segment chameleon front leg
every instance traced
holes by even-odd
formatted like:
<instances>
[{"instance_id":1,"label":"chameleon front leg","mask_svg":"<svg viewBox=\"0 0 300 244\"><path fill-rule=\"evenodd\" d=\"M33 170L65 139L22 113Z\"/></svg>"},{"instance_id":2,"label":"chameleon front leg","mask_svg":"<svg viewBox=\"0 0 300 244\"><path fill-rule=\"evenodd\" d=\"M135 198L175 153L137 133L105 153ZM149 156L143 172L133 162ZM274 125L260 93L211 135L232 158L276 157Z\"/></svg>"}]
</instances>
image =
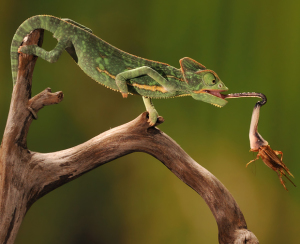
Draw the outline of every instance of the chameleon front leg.
<instances>
[{"instance_id":1,"label":"chameleon front leg","mask_svg":"<svg viewBox=\"0 0 300 244\"><path fill-rule=\"evenodd\" d=\"M161 85L169 92L175 91L176 88L175 85L169 82L156 71L153 69L147 66L143 66L138 68L126 71L118 74L115 79L118 87L121 92L123 97L126 98L128 95L128 86L126 80L138 77L143 75L147 75L149 76ZM152 126L156 123L158 115L158 114L154 107L150 98L142 96L146 109L149 113L149 118L148 123L149 121L150 126Z\"/></svg>"},{"instance_id":2,"label":"chameleon front leg","mask_svg":"<svg viewBox=\"0 0 300 244\"><path fill-rule=\"evenodd\" d=\"M49 52L36 45L32 45L24 46L19 47L18 51L19 53L23 53L31 55L35 55L42 58L47 61L51 63L56 62L62 53L63 50L68 47L72 47L72 45L69 40L65 39L60 39L62 40L59 40L55 48ZM31 107L28 107L28 109L32 114L35 119L37 119L37 115Z\"/></svg>"},{"instance_id":3,"label":"chameleon front leg","mask_svg":"<svg viewBox=\"0 0 300 244\"><path fill-rule=\"evenodd\" d=\"M149 118L148 123L151 125L149 126L154 126L157 120L158 114L151 100L151 98L146 97L142 96L146 109L147 110L149 114Z\"/></svg>"},{"instance_id":4,"label":"chameleon front leg","mask_svg":"<svg viewBox=\"0 0 300 244\"><path fill-rule=\"evenodd\" d=\"M161 85L169 92L175 91L176 87L176 86L168 81L163 77L155 70L150 67L146 66L141 67L119 73L116 77L115 79L118 87L121 92L123 97L126 98L128 95L128 87L126 81L126 80L135 78L140 76L147 75L153 79Z\"/></svg>"},{"instance_id":5,"label":"chameleon front leg","mask_svg":"<svg viewBox=\"0 0 300 244\"><path fill-rule=\"evenodd\" d=\"M36 45L21 46L18 50L19 53L23 53L31 55L35 55L51 63L52 63L56 62L61 55L64 50L68 47L72 45L71 44L69 40L65 38L66 39L60 39L57 44L55 48L49 52L40 47Z\"/></svg>"}]
</instances>

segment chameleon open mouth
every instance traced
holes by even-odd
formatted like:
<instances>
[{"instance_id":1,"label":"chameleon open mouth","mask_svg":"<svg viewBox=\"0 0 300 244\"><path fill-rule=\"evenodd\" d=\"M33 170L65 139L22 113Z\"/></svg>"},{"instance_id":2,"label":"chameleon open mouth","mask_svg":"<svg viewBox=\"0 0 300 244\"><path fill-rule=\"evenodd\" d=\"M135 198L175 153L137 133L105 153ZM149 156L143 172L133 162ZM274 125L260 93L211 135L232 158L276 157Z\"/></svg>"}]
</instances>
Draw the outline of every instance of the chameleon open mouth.
<instances>
[{"instance_id":1,"label":"chameleon open mouth","mask_svg":"<svg viewBox=\"0 0 300 244\"><path fill-rule=\"evenodd\" d=\"M228 90L222 89L200 89L202 90L194 91L192 92L195 94L191 94L194 99L204 101L202 102L206 102L218 107L222 107L227 103L226 99L225 101L226 95L220 93Z\"/></svg>"},{"instance_id":2,"label":"chameleon open mouth","mask_svg":"<svg viewBox=\"0 0 300 244\"><path fill-rule=\"evenodd\" d=\"M224 92L228 90L203 90L203 92L204 92L217 97L223 99L224 99L228 96L224 94L221 94L221 92Z\"/></svg>"}]
</instances>

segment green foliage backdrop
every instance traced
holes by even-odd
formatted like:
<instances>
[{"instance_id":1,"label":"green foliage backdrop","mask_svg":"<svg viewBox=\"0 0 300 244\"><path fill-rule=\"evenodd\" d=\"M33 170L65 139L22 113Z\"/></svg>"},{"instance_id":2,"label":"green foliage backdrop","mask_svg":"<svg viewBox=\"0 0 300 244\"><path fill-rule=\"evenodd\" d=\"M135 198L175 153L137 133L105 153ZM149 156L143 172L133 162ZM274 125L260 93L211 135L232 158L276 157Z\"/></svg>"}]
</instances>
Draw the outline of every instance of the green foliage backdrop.
<instances>
[{"instance_id":1,"label":"green foliage backdrop","mask_svg":"<svg viewBox=\"0 0 300 244\"><path fill-rule=\"evenodd\" d=\"M232 92L264 92L268 98L268 103L261 110L260 132L273 148L284 152L284 161L296 178L295 183L300 186L299 141L299 104L300 26L300 1L244 0L188 0L184 1L164 0L143 1L139 0L32 1L0 0L0 31L1 35L0 64L0 128L2 133L5 126L12 89L9 52L11 39L16 29L26 18L39 14L47 14L72 19L91 28L96 35L117 47L133 54L179 67L178 59L186 56L193 58L216 72ZM48 194L33 205L22 224L16 243L125 243L163 244L202 243L217 243L217 226L210 211L200 196L170 173L160 162L146 154L134 153L103 166ZM154 101L158 112L166 119L160 128L176 140L189 155L219 178L233 195L244 213L249 229L255 233L261 243L296 243L299 239L300 199L299 189L288 183L289 193L284 190L275 174L259 160L246 169L245 164L256 156L249 152L248 133L252 109L257 99L233 99L222 109L187 98ZM77 145L106 130L131 120L144 111L142 100L139 96L131 96L125 100L118 94L99 85L86 76L65 53L54 65L39 59L36 66L33 81L33 95L50 86L53 91L63 90L65 97L61 104L45 108L39 112L39 119L32 124L28 140L30 150L44 152L57 151ZM50 34L46 33L43 47L50 50L56 43Z\"/></svg>"}]
</instances>

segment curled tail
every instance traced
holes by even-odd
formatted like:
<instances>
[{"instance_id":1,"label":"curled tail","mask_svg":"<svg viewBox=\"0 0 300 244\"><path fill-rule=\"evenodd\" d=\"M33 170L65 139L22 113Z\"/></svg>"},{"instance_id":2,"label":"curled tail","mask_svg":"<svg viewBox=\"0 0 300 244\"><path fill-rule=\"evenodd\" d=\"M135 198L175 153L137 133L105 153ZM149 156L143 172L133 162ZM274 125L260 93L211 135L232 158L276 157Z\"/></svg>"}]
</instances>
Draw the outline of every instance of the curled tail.
<instances>
[{"instance_id":1,"label":"curled tail","mask_svg":"<svg viewBox=\"0 0 300 244\"><path fill-rule=\"evenodd\" d=\"M54 33L58 27L60 22L62 20L58 18L53 16L43 15L37 15L39 16L34 16L30 18L23 22L17 30L13 38L11 45L11 67L12 71L13 85L15 85L17 79L18 65L18 49L22 42L25 36L29 34L32 31L36 29L44 29Z\"/></svg>"}]
</instances>

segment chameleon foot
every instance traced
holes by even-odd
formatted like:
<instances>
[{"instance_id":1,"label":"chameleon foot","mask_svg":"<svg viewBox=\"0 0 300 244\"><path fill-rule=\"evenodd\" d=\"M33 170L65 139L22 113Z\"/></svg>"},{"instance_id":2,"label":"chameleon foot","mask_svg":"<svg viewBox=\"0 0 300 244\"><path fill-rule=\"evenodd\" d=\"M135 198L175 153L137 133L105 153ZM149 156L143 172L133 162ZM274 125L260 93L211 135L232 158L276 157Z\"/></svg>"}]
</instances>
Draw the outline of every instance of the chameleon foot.
<instances>
[{"instance_id":1,"label":"chameleon foot","mask_svg":"<svg viewBox=\"0 0 300 244\"><path fill-rule=\"evenodd\" d=\"M23 53L22 49L27 46L20 46L18 49L18 53Z\"/></svg>"},{"instance_id":2,"label":"chameleon foot","mask_svg":"<svg viewBox=\"0 0 300 244\"><path fill-rule=\"evenodd\" d=\"M147 122L148 122L150 126L154 126L156 124L158 116L158 114L156 110L152 111L148 111L149 115L149 118Z\"/></svg>"},{"instance_id":3,"label":"chameleon foot","mask_svg":"<svg viewBox=\"0 0 300 244\"><path fill-rule=\"evenodd\" d=\"M156 124L158 116L158 114L152 103L151 99L147 97L143 97L145 96L142 97L147 111L149 113L149 117L148 122L150 125L150 126L154 126Z\"/></svg>"},{"instance_id":4,"label":"chameleon foot","mask_svg":"<svg viewBox=\"0 0 300 244\"><path fill-rule=\"evenodd\" d=\"M33 53L33 48L34 50L36 45L30 45L28 46L20 46L18 49L18 53L29 54L29 55Z\"/></svg>"}]
</instances>

